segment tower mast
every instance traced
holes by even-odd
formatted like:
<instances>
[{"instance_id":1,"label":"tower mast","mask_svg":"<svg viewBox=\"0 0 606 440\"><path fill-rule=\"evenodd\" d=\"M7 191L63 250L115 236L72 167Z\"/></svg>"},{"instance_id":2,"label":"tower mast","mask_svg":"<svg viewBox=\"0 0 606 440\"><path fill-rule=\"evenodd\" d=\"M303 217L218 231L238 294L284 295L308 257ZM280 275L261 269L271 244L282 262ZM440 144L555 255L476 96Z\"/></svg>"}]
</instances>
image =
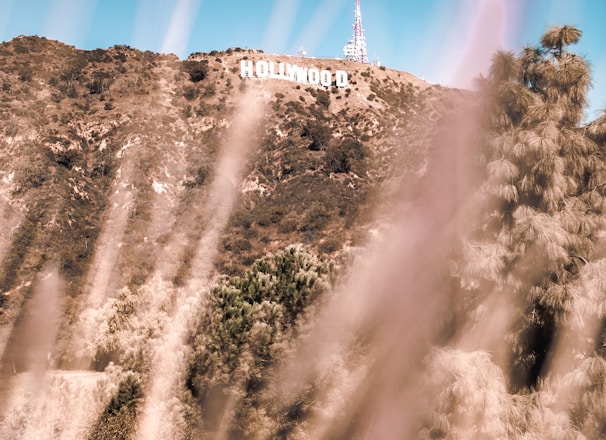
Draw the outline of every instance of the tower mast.
<instances>
[{"instance_id":1,"label":"tower mast","mask_svg":"<svg viewBox=\"0 0 606 440\"><path fill-rule=\"evenodd\" d=\"M344 48L345 59L362 63L368 63L368 59L366 49L366 43L364 35L364 30L362 25L362 21L360 4L360 0L356 0L355 18L353 26L353 37Z\"/></svg>"}]
</instances>

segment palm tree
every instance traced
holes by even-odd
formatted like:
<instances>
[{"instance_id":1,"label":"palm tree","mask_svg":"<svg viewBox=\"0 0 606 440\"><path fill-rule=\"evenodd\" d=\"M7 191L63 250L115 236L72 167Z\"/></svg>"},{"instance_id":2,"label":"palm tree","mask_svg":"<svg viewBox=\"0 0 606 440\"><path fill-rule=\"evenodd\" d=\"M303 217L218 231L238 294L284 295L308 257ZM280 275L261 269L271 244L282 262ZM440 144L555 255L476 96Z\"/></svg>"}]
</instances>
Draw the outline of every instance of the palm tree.
<instances>
[{"instance_id":1,"label":"palm tree","mask_svg":"<svg viewBox=\"0 0 606 440\"><path fill-rule=\"evenodd\" d=\"M581 125L591 79L589 66L584 58L568 51L566 47L579 41L582 32L571 25L548 29L538 46L525 48L519 55L499 51L493 58L489 76L481 81L486 113L486 132L483 140L486 169L480 171L487 177L480 193L486 207L478 221L479 226L463 245L457 272L464 290L463 297L485 296L484 288L497 289L500 295L510 295L513 302L521 304L519 319L510 333L512 364L508 379L511 391L516 393L537 388L547 373L547 362L558 335L570 318L577 295L583 290L587 280L580 278L586 267L595 266L594 250L599 234L604 228L603 216L606 211L606 112L597 120L586 126ZM595 270L591 276L600 278L600 285L606 284L606 274ZM595 298L594 310L603 310Z\"/></svg>"},{"instance_id":2,"label":"palm tree","mask_svg":"<svg viewBox=\"0 0 606 440\"><path fill-rule=\"evenodd\" d=\"M476 193L481 204L470 233L464 238L452 264L457 298L463 305L454 320L471 322L482 313L483 299L490 296L507 297L517 308L518 316L502 343L509 345L511 362L502 382L484 379L498 377L501 373L487 354L468 353L456 347L443 349L430 359L444 361L430 368L430 381L439 393L420 438L471 438L471 432L491 438L602 438L606 433L606 349L606 257L596 251L604 234L606 207L606 112L586 126L581 123L591 80L589 65L584 58L568 51L568 46L579 41L582 32L571 25L550 28L542 37L539 45L524 48L519 54L501 51L494 55L488 76L479 80L485 132L480 135L481 164L478 172L485 180ZM489 401L509 406L507 412L493 411L489 417ZM550 361L557 363L555 355L566 357L566 365L555 370ZM559 406L544 403L553 395L564 396ZM489 434L482 422L488 416L492 422ZM563 345L560 338L564 334L568 335ZM473 357L473 369L466 364ZM485 399L476 405L474 397Z\"/></svg>"}]
</instances>

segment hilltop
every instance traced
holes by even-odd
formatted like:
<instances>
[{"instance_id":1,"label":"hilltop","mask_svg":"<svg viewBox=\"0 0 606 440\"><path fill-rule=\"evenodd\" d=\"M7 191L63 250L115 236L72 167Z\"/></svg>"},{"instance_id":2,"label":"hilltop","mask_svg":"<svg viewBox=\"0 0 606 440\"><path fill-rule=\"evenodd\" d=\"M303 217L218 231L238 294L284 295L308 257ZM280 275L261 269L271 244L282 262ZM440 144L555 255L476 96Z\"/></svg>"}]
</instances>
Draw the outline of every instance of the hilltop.
<instances>
[{"instance_id":1,"label":"hilltop","mask_svg":"<svg viewBox=\"0 0 606 440\"><path fill-rule=\"evenodd\" d=\"M134 189L132 214L148 210L154 194L162 194L172 204L196 192L210 180L215 158L230 124L230 118L244 89L257 87L267 103L264 108L264 126L241 186L241 198L226 238L246 248L234 255L227 249L223 263L234 260L235 270L243 257L248 262L274 247L269 244L308 241L334 250L353 243L353 231L334 234L335 227L356 222L370 189L392 174L398 155L405 156L412 170L420 168L423 152L412 127L437 121L448 91L428 84L404 72L336 60L294 59L298 64L348 70L350 86L331 90L276 80L241 80L238 63L243 59L293 62L291 57L269 56L253 50L236 49L193 55L184 62L171 55L159 55L118 46L105 50L83 51L41 38L20 37L2 45L2 116L4 123L3 190L5 203L18 194L19 203L7 203L9 224L42 245L55 248L31 261L31 269L40 269L46 260L58 259L61 267L77 269L87 262L86 239L93 241L100 230L112 186L127 178ZM86 249L71 250L79 256L53 255L66 250L44 242L51 237L59 243L64 239ZM33 203L43 204L29 233L17 217L26 215ZM2 285L6 291L14 287L15 268L3 270ZM145 235L137 221L146 222L142 213L127 216L133 230ZM256 237L244 237L237 223L251 225ZM143 247L155 247L161 232L155 231ZM64 210L50 200L73 201ZM128 162L132 176L118 175ZM52 232L38 227L51 219ZM317 217L305 221L303 214ZM302 200L292 200L294 193Z\"/></svg>"},{"instance_id":2,"label":"hilltop","mask_svg":"<svg viewBox=\"0 0 606 440\"><path fill-rule=\"evenodd\" d=\"M465 93L428 84L410 74L376 66L334 60L278 56L240 48L193 54L183 62L173 55L144 52L125 46L85 51L40 37L19 37L0 45L0 115L1 123L0 196L0 349L5 393L12 388L10 376L44 364L52 357L53 368L105 370L112 361L124 372L113 376L113 387L133 386L133 373L147 385L153 357L149 344L170 326L162 317L178 315L180 300L195 288L204 293L220 276L245 276L261 258L278 254L291 245L325 262L316 267L321 274L367 243L391 222L389 205L402 200L402 181L413 187L426 173L431 134ZM280 80L240 78L241 60L262 60L348 72L348 86L326 88ZM117 348L103 348L97 333L116 318L128 328ZM254 95L256 127L238 126L239 106ZM244 142L248 152L233 155L234 164L222 171L221 158L232 142ZM87 317L114 311L132 304L107 321L97 317L94 337ZM51 296L37 288L50 273L58 278ZM156 324L133 329L130 319L141 319L147 313ZM134 429L133 422L120 418L96 427L126 424L128 433ZM144 331L153 338L146 342L124 342ZM32 324L30 317L38 312L55 318ZM136 362L124 354L123 343L138 351ZM247 139L233 141L241 128ZM31 305L42 298L42 312ZM40 343L40 331L48 336Z\"/></svg>"},{"instance_id":3,"label":"hilltop","mask_svg":"<svg viewBox=\"0 0 606 440\"><path fill-rule=\"evenodd\" d=\"M193 54L185 60L123 46L85 51L39 37L19 37L0 45L0 399L0 438L135 439L351 439L372 438L603 439L606 434L606 227L606 113L588 124L582 120L592 76L588 61L568 49L582 37L574 25L549 28L536 47L495 53L488 75L477 79L477 91L456 90L429 84L405 72L347 61L274 55L242 48ZM259 78L266 68L281 78Z\"/></svg>"},{"instance_id":4,"label":"hilltop","mask_svg":"<svg viewBox=\"0 0 606 440\"><path fill-rule=\"evenodd\" d=\"M606 113L588 124L582 120L592 76L588 61L568 49L583 35L574 25L549 28L535 47L495 53L488 75L478 78L475 92L430 85L405 72L339 60L279 56L241 48L193 54L185 60L123 46L85 51L39 37L20 37L0 45L0 417L0 438L168 439L342 439L379 438L602 439L606 432L606 308ZM291 78L258 78L259 72L293 65L326 85L311 85L298 73Z\"/></svg>"}]
</instances>

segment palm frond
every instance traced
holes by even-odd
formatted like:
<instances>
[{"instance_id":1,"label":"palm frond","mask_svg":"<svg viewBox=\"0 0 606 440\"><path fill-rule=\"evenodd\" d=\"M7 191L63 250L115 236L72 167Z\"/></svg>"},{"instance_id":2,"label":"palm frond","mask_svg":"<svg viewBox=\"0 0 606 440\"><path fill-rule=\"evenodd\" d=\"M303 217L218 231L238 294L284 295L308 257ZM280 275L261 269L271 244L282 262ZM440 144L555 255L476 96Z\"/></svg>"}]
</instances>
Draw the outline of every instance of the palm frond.
<instances>
[{"instance_id":1,"label":"palm frond","mask_svg":"<svg viewBox=\"0 0 606 440\"><path fill-rule=\"evenodd\" d=\"M496 195L502 199L509 203L518 203L519 199L518 191L515 185L511 184L503 184L499 185L496 191Z\"/></svg>"},{"instance_id":2,"label":"palm frond","mask_svg":"<svg viewBox=\"0 0 606 440\"><path fill-rule=\"evenodd\" d=\"M556 124L560 122L564 116L564 112L561 105L556 102L542 102L531 106L523 119L523 124L529 127L533 127L539 124L551 121L551 122Z\"/></svg>"},{"instance_id":3,"label":"palm frond","mask_svg":"<svg viewBox=\"0 0 606 440\"><path fill-rule=\"evenodd\" d=\"M566 249L571 242L571 234L563 228L559 221L558 217L543 213L539 213L529 207L520 207L514 212L514 216L516 223L512 231L514 241L518 247L523 244L525 249L530 246L541 250L541 253L549 263L559 262L564 262L568 260L568 253Z\"/></svg>"},{"instance_id":4,"label":"palm frond","mask_svg":"<svg viewBox=\"0 0 606 440\"><path fill-rule=\"evenodd\" d=\"M552 181L555 176L561 176L564 170L564 162L562 158L558 156L552 155L547 155L540 158L532 165L531 169L533 173L539 176L543 176L548 179Z\"/></svg>"},{"instance_id":5,"label":"palm frond","mask_svg":"<svg viewBox=\"0 0 606 440\"><path fill-rule=\"evenodd\" d=\"M548 212L552 213L558 211L564 200L565 193L563 187L558 185L554 185L546 188L539 194L542 198L541 204L543 208Z\"/></svg>"},{"instance_id":6,"label":"palm frond","mask_svg":"<svg viewBox=\"0 0 606 440\"><path fill-rule=\"evenodd\" d=\"M606 199L596 188L583 194L582 197L583 200L592 211L599 214L606 211Z\"/></svg>"},{"instance_id":7,"label":"palm frond","mask_svg":"<svg viewBox=\"0 0 606 440\"><path fill-rule=\"evenodd\" d=\"M488 146L490 149L493 157L501 156L506 153L509 153L515 144L515 140L513 135L509 132L505 132L496 134L488 139Z\"/></svg>"},{"instance_id":8,"label":"palm frond","mask_svg":"<svg viewBox=\"0 0 606 440\"><path fill-rule=\"evenodd\" d=\"M431 400L429 426L424 435L433 438L439 427L448 430L439 432L446 438L509 438L508 433L512 420L508 410L511 406L511 397L507 392L505 380L502 370L492 360L489 354L483 351L468 352L454 349L436 349L429 357L426 369L426 381L431 389L437 391L437 398Z\"/></svg>"},{"instance_id":9,"label":"palm frond","mask_svg":"<svg viewBox=\"0 0 606 440\"><path fill-rule=\"evenodd\" d=\"M606 109L603 109L600 116L595 120L590 123L587 128L588 131L591 136L598 141L602 142L606 142Z\"/></svg>"},{"instance_id":10,"label":"palm frond","mask_svg":"<svg viewBox=\"0 0 606 440\"><path fill-rule=\"evenodd\" d=\"M535 157L541 158L554 155L557 151L557 144L555 140L548 136L544 136L536 131L526 130L528 131L523 132L522 140L526 147L528 153L532 154ZM538 110L544 111L544 107Z\"/></svg>"},{"instance_id":11,"label":"palm frond","mask_svg":"<svg viewBox=\"0 0 606 440\"><path fill-rule=\"evenodd\" d=\"M560 130L560 138L559 142L562 147L562 153L567 157L570 155L576 155L580 157L595 153L597 150L597 146L586 138L580 130L565 127Z\"/></svg>"},{"instance_id":12,"label":"palm frond","mask_svg":"<svg viewBox=\"0 0 606 440\"><path fill-rule=\"evenodd\" d=\"M507 248L499 243L493 243L485 242L483 243L465 243L463 246L463 256L464 264L462 265L461 278L465 279L469 281L476 282L480 279L496 282L500 280L505 266L505 257L507 253Z\"/></svg>"},{"instance_id":13,"label":"palm frond","mask_svg":"<svg viewBox=\"0 0 606 440\"><path fill-rule=\"evenodd\" d=\"M519 69L520 67L519 62L512 51L507 51L499 50L493 55L489 73L492 80L496 82L509 81L517 78L519 74Z\"/></svg>"},{"instance_id":14,"label":"palm frond","mask_svg":"<svg viewBox=\"0 0 606 440\"><path fill-rule=\"evenodd\" d=\"M591 85L591 75L589 63L581 56L574 54L567 54L560 59L558 66L557 85L563 90L567 90L574 85L576 85L586 91Z\"/></svg>"},{"instance_id":15,"label":"palm frond","mask_svg":"<svg viewBox=\"0 0 606 440\"><path fill-rule=\"evenodd\" d=\"M536 68L537 64L542 62L543 58L543 52L541 48L528 46L523 49L520 59L521 65L521 79L524 85L536 92L541 89L541 80Z\"/></svg>"},{"instance_id":16,"label":"palm frond","mask_svg":"<svg viewBox=\"0 0 606 440\"><path fill-rule=\"evenodd\" d=\"M489 175L491 179L498 183L505 182L510 182L518 176L519 170L517 166L508 160L502 158L490 162L487 166Z\"/></svg>"},{"instance_id":17,"label":"palm frond","mask_svg":"<svg viewBox=\"0 0 606 440\"><path fill-rule=\"evenodd\" d=\"M498 88L498 97L502 106L514 125L517 125L522 119L528 108L539 103L538 97L527 88L518 82L505 82Z\"/></svg>"},{"instance_id":18,"label":"palm frond","mask_svg":"<svg viewBox=\"0 0 606 440\"><path fill-rule=\"evenodd\" d=\"M574 26L566 25L564 26L555 26L547 30L541 38L541 45L546 49L552 52L557 57L561 56L563 47L579 42L583 32Z\"/></svg>"}]
</instances>

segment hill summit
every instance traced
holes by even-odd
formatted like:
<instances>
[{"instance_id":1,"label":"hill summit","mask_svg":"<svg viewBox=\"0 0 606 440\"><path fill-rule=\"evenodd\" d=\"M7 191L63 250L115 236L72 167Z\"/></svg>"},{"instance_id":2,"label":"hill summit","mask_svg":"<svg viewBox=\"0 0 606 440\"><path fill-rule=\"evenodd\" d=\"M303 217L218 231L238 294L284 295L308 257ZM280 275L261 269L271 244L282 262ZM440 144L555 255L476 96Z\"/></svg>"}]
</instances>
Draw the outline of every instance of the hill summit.
<instances>
[{"instance_id":1,"label":"hill summit","mask_svg":"<svg viewBox=\"0 0 606 440\"><path fill-rule=\"evenodd\" d=\"M39 37L19 37L0 45L2 158L0 164L2 234L0 241L0 339L3 392L9 397L20 387L11 376L52 368L51 392L62 393L55 381L72 379L69 371L120 369L109 380L105 396L150 386L149 370L155 368L155 345L171 330L187 343L195 329L169 330L169 319L196 320L195 315L178 313L187 298L199 308L210 287L219 276L243 276L261 259L294 251L322 261L320 273L379 232L388 219L375 216L375 208L398 198L395 182L423 175L429 143L425 138L459 93L431 85L407 73L346 61L269 55L255 50L234 49L193 54L183 62L175 56L144 52L125 46L85 51ZM260 62L347 73L347 86L338 88L336 75L328 87L297 81L241 77L242 62ZM116 438L102 430L125 423L128 433L136 428L131 418L142 408L137 404L125 413L89 412L72 427L59 420L46 421L62 432L95 432L94 438ZM284 323L283 338L288 334L309 298L295 308L298 312ZM2 430L17 436L24 433L3 418ZM17 404L11 416L28 418ZM56 279L50 288L43 280ZM35 421L24 420L31 429ZM139 340L146 333L151 340Z\"/></svg>"},{"instance_id":2,"label":"hill summit","mask_svg":"<svg viewBox=\"0 0 606 440\"><path fill-rule=\"evenodd\" d=\"M185 60L121 46L87 52L39 37L19 37L0 45L0 408L0 438L134 439L351 439L374 438L468 439L602 439L606 434L606 226L606 113L588 124L582 120L592 76L588 61L569 50L583 35L574 25L549 28L535 47L495 53L487 76L479 76L475 92L430 85L404 72L349 61L280 56L239 48L194 54Z\"/></svg>"}]
</instances>

